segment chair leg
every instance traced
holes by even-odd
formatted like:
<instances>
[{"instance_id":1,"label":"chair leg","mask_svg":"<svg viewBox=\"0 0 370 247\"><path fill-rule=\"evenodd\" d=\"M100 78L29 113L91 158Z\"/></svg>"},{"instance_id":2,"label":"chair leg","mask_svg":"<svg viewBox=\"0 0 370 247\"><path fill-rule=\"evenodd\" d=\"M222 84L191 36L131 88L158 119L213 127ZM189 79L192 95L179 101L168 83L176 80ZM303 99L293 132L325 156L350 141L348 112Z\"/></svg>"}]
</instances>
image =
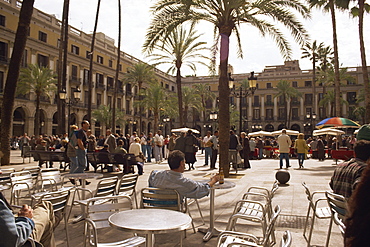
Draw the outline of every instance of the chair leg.
<instances>
[{"instance_id":1,"label":"chair leg","mask_svg":"<svg viewBox=\"0 0 370 247\"><path fill-rule=\"evenodd\" d=\"M305 222L304 228L303 235L306 240L307 242L308 240L306 236L306 231L308 223L309 216L310 212L310 208L311 210L310 206L309 206L306 217Z\"/></svg>"},{"instance_id":2,"label":"chair leg","mask_svg":"<svg viewBox=\"0 0 370 247\"><path fill-rule=\"evenodd\" d=\"M192 220L191 225L192 223L193 232L196 233L195 226L193 220L193 218L190 212L189 208L187 208L188 213Z\"/></svg>"},{"instance_id":3,"label":"chair leg","mask_svg":"<svg viewBox=\"0 0 370 247\"><path fill-rule=\"evenodd\" d=\"M205 223L204 218L202 213L197 199L195 199L196 204L201 217L203 225L205 225Z\"/></svg>"},{"instance_id":4,"label":"chair leg","mask_svg":"<svg viewBox=\"0 0 370 247\"><path fill-rule=\"evenodd\" d=\"M67 242L67 247L69 247L70 243L69 242L69 235L68 228L68 224L67 220L66 215L64 215L65 227L66 236Z\"/></svg>"},{"instance_id":5,"label":"chair leg","mask_svg":"<svg viewBox=\"0 0 370 247\"><path fill-rule=\"evenodd\" d=\"M313 231L315 218L315 215L316 217L315 212L312 217L312 220L309 234L307 247L310 247L310 243Z\"/></svg>"},{"instance_id":6,"label":"chair leg","mask_svg":"<svg viewBox=\"0 0 370 247\"><path fill-rule=\"evenodd\" d=\"M333 221L334 220L333 218L334 216L332 212L332 214L330 220L328 232L327 236L326 243L325 247L328 247L329 245L331 233Z\"/></svg>"}]
</instances>

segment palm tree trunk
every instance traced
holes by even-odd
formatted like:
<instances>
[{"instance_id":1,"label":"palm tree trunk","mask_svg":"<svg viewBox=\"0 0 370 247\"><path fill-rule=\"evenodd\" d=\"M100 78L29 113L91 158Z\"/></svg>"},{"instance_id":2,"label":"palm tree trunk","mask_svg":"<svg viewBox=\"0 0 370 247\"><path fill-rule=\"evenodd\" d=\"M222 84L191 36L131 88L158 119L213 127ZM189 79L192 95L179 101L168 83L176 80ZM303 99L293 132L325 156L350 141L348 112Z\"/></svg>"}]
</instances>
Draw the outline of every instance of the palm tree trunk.
<instances>
[{"instance_id":1,"label":"palm tree trunk","mask_svg":"<svg viewBox=\"0 0 370 247\"><path fill-rule=\"evenodd\" d=\"M153 135L155 135L156 132L157 134L158 128L158 121L159 109L155 109L154 112L154 130L153 134L154 133Z\"/></svg>"},{"instance_id":2,"label":"palm tree trunk","mask_svg":"<svg viewBox=\"0 0 370 247\"><path fill-rule=\"evenodd\" d=\"M177 67L176 79L177 89L178 98L179 116L179 121L180 127L183 127L184 125L184 115L183 106L182 93L181 76L181 72L180 67Z\"/></svg>"},{"instance_id":3,"label":"palm tree trunk","mask_svg":"<svg viewBox=\"0 0 370 247\"><path fill-rule=\"evenodd\" d=\"M289 100L289 108L287 105L288 108L286 109L290 109L288 111L288 115L287 126L286 126L289 130L290 128L291 114L292 113L291 100ZM288 101L287 104L288 106Z\"/></svg>"},{"instance_id":4,"label":"palm tree trunk","mask_svg":"<svg viewBox=\"0 0 370 247\"><path fill-rule=\"evenodd\" d=\"M325 105L323 103L322 109L323 107L323 116L322 116L324 120L327 116L326 114L327 112L327 110ZM325 97L326 93L326 87L323 83L323 99Z\"/></svg>"},{"instance_id":5,"label":"palm tree trunk","mask_svg":"<svg viewBox=\"0 0 370 247\"><path fill-rule=\"evenodd\" d=\"M119 23L118 28L118 38L117 57L117 65L116 69L115 78L114 93L112 105L112 127L113 133L116 133L116 103L118 91L118 82L120 66L120 58L121 38L121 4L120 0L118 0L118 11L119 15L118 18Z\"/></svg>"},{"instance_id":6,"label":"palm tree trunk","mask_svg":"<svg viewBox=\"0 0 370 247\"><path fill-rule=\"evenodd\" d=\"M1 165L10 165L10 133L12 125L13 111L15 95L19 74L21 62L25 47L28 36L28 31L33 11L34 0L23 0L22 5L20 11L19 20L14 43L13 50L10 61L5 85L4 90L2 103L1 110L1 136L0 140L1 144L1 150L4 156L1 159Z\"/></svg>"},{"instance_id":7,"label":"palm tree trunk","mask_svg":"<svg viewBox=\"0 0 370 247\"><path fill-rule=\"evenodd\" d=\"M36 106L36 111L35 115L34 124L35 136L37 137L41 134L43 133L40 133L40 95L38 92L36 95L36 102L35 100Z\"/></svg>"},{"instance_id":8,"label":"palm tree trunk","mask_svg":"<svg viewBox=\"0 0 370 247\"><path fill-rule=\"evenodd\" d=\"M365 0L360 0L358 1L359 5L359 30L360 48L362 67L362 71L365 90L365 107L366 109L365 114L365 118L366 122L370 122L370 89L368 72L367 68L366 57L364 41L363 34L363 26L364 8Z\"/></svg>"},{"instance_id":9,"label":"palm tree trunk","mask_svg":"<svg viewBox=\"0 0 370 247\"><path fill-rule=\"evenodd\" d=\"M288 115L288 106L286 97L284 95L284 104L285 112L284 121L285 119L284 124L285 128L289 128L287 127Z\"/></svg>"},{"instance_id":10,"label":"palm tree trunk","mask_svg":"<svg viewBox=\"0 0 370 247\"><path fill-rule=\"evenodd\" d=\"M335 102L334 107L335 105L335 115L338 117L342 116L341 115L340 100L340 84L339 63L339 59L338 50L337 37L336 24L335 9L334 0L330 0L329 2L331 14L332 21L333 35L334 58L334 69L335 77L334 84Z\"/></svg>"},{"instance_id":11,"label":"palm tree trunk","mask_svg":"<svg viewBox=\"0 0 370 247\"><path fill-rule=\"evenodd\" d=\"M92 95L93 83L92 79L93 73L93 63L94 53L93 55L94 50L96 33L98 22L99 12L100 8L100 4L101 0L98 0L96 15L95 20L94 28L93 32L92 37L90 52L90 61L89 65L88 82L88 110L87 115L88 121L92 122L91 121L92 105Z\"/></svg>"},{"instance_id":12,"label":"palm tree trunk","mask_svg":"<svg viewBox=\"0 0 370 247\"><path fill-rule=\"evenodd\" d=\"M69 26L68 22L69 8L69 0L66 0L65 5L63 11L64 33L63 42L61 43L63 51L62 71L61 74L62 76L61 81L61 85L63 89L66 89L67 75L67 65L68 45L68 40L69 32L68 28ZM62 127L61 128L63 131L64 134L66 131L66 119L65 120L66 113L65 115L66 109L66 105L62 103L61 107L62 111L62 121L63 122L59 123ZM68 120L70 116L68 116L67 118ZM69 126L69 121L68 124Z\"/></svg>"},{"instance_id":13,"label":"palm tree trunk","mask_svg":"<svg viewBox=\"0 0 370 247\"><path fill-rule=\"evenodd\" d=\"M218 119L219 125L219 167L223 169L225 177L229 177L230 165L228 154L230 137L229 138L230 124L229 99L230 91L228 84L228 80L227 69L228 65L229 45L229 37L231 33L228 26L223 28L227 29L222 32L223 27L219 29L221 34L220 63L219 92L219 115Z\"/></svg>"},{"instance_id":14,"label":"palm tree trunk","mask_svg":"<svg viewBox=\"0 0 370 247\"><path fill-rule=\"evenodd\" d=\"M313 54L313 74L312 78L313 94L313 100L314 112L316 111L317 113L317 109L314 108L317 108L317 104L318 104L316 97L316 57L314 52Z\"/></svg>"}]
</instances>

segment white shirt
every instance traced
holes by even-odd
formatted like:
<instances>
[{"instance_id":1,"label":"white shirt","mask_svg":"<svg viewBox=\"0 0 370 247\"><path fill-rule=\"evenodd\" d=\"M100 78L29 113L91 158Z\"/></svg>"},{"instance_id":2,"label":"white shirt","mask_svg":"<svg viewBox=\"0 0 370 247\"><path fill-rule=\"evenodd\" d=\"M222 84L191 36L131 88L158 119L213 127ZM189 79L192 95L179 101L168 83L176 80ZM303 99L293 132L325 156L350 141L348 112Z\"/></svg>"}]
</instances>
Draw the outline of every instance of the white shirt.
<instances>
[{"instance_id":1,"label":"white shirt","mask_svg":"<svg viewBox=\"0 0 370 247\"><path fill-rule=\"evenodd\" d=\"M163 146L163 136L161 135L156 134L154 137L154 141L155 145L159 145Z\"/></svg>"},{"instance_id":2,"label":"white shirt","mask_svg":"<svg viewBox=\"0 0 370 247\"><path fill-rule=\"evenodd\" d=\"M139 155L141 151L141 147L140 143L137 143L135 142L131 144L129 148L129 152L127 153L134 154L136 156L138 156Z\"/></svg>"}]
</instances>

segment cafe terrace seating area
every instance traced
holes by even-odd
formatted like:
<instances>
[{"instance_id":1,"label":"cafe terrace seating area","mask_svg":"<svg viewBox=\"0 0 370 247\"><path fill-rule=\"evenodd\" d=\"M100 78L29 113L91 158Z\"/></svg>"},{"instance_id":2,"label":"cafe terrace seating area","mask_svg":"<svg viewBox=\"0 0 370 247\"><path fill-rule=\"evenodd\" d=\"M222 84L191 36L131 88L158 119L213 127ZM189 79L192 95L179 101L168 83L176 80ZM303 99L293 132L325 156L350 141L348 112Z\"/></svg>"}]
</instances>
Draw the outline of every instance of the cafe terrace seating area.
<instances>
[{"instance_id":1,"label":"cafe terrace seating area","mask_svg":"<svg viewBox=\"0 0 370 247\"><path fill-rule=\"evenodd\" d=\"M287 185L282 185L275 181L276 166L263 161L251 161L253 173L248 170L239 170L237 178L227 178L226 182L235 184L235 186L220 190L215 188L213 236L208 240L199 228L210 227L210 197L198 199L196 203L188 204L188 199L181 200L176 191L161 191L147 187L147 179L152 169L167 169L167 164L145 164L144 174L140 177L136 174L125 174L121 171L100 173L94 177L95 172L88 172L90 185L77 179L75 185L68 179L64 169L48 168L41 169L37 166L27 166L11 168L2 168L3 172L0 176L0 188L12 204L19 205L25 203L33 205L42 200L48 200L52 202L56 214L61 221L55 231L57 246L209 246L340 246L345 227L343 221L346 210L346 203L343 198L332 193L328 187L320 184L310 175L301 173L315 173L315 169L321 171L327 182L333 169L333 161L314 167L316 163L310 160L306 161L312 166L303 170L290 169L291 180ZM185 172L184 176L197 180L207 179L213 171L198 166L196 171ZM152 219L155 229L146 229ZM134 212L136 217L141 220L129 221ZM178 211L171 217L167 210ZM152 217L145 217L154 210ZM175 223L176 227L168 226ZM131 214L125 215L126 210ZM163 220L166 215L170 218Z\"/></svg>"}]
</instances>

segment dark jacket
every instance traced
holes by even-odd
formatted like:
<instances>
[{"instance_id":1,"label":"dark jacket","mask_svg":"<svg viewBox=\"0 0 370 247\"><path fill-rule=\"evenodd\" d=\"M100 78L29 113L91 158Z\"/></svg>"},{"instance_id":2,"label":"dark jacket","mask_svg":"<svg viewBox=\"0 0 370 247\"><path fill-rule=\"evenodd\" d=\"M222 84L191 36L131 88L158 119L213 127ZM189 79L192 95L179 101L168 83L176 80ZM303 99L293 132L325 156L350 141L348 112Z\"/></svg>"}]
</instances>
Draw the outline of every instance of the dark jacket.
<instances>
[{"instance_id":1,"label":"dark jacket","mask_svg":"<svg viewBox=\"0 0 370 247\"><path fill-rule=\"evenodd\" d=\"M176 139L176 143L174 149L175 150L179 150L183 152L184 154L185 152L185 137L183 136L181 136Z\"/></svg>"},{"instance_id":2,"label":"dark jacket","mask_svg":"<svg viewBox=\"0 0 370 247\"><path fill-rule=\"evenodd\" d=\"M230 139L229 148L230 149L236 150L236 148L238 144L238 140L236 135L234 134L232 135L230 135Z\"/></svg>"}]
</instances>

